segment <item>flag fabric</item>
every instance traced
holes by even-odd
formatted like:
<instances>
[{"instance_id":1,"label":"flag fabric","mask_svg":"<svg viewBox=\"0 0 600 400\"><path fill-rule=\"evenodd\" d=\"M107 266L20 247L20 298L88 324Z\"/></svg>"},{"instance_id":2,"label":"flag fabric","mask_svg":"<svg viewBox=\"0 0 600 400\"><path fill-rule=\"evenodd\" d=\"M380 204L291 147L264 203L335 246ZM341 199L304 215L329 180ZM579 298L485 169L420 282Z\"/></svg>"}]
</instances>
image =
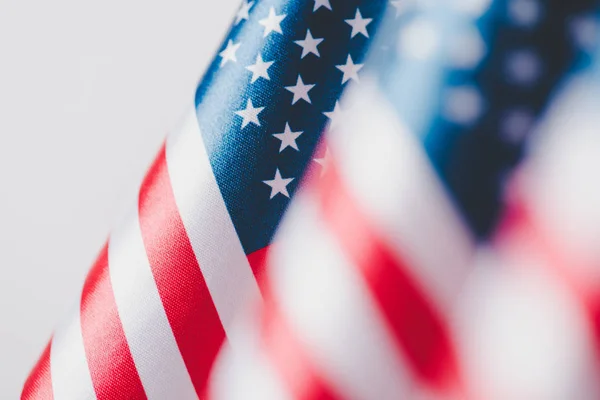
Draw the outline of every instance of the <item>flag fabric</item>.
<instances>
[{"instance_id":1,"label":"flag fabric","mask_svg":"<svg viewBox=\"0 0 600 400\"><path fill-rule=\"evenodd\" d=\"M364 58L387 4L382 0L263 0L243 2L223 45L196 90L194 103L183 117L181 125L169 135L141 185L139 195L130 217L114 230L89 273L71 314L56 330L23 388L22 399L188 399L204 397L210 369L220 347L238 347L230 333L236 312L251 300L261 298L261 278L264 260L276 228L307 166L312 163L313 154L323 128L337 113L337 101L343 88L350 82L358 81Z\"/></svg>"},{"instance_id":2,"label":"flag fabric","mask_svg":"<svg viewBox=\"0 0 600 400\"><path fill-rule=\"evenodd\" d=\"M470 399L598 399L597 373L586 349L598 349L597 309L598 219L585 220L598 214L596 196L584 195L597 169L597 74L582 72L598 67L598 6L594 1L478 0L432 1L395 3L383 25L360 82L341 99L340 110L346 110L340 123L330 127L326 137L329 162L321 179L313 177L294 200L269 255L263 304L248 312L235 333L243 339L240 349L223 349L211 374L210 395L218 399L246 398L248 393L260 393L260 398L323 399L451 398ZM541 220L554 220L550 242L522 212L505 211L512 174L527 152L532 131L539 136L560 136L551 147L539 146L543 161L531 179L551 182L550 190L532 190L540 186L527 181L530 194L524 201L536 216L548 204ZM523 244L545 267L541 275L555 277L563 293L546 304L527 291L537 287L519 274L505 271L526 269ZM575 75L584 77L561 111L547 107ZM499 280L479 278L480 270L491 270L495 276L509 275ZM555 312L571 317L554 320L548 305L562 305ZM521 308L529 308L531 321L519 319ZM581 131L569 147L572 128ZM490 254L497 254L501 262L489 263ZM522 302L508 301L515 294ZM563 182L570 177L575 188ZM506 281L520 283L507 288ZM543 319L535 311L546 312Z\"/></svg>"},{"instance_id":3,"label":"flag fabric","mask_svg":"<svg viewBox=\"0 0 600 400\"><path fill-rule=\"evenodd\" d=\"M560 398L597 399L600 395L597 376L600 371L599 287L598 270L600 259L598 240L598 188L593 183L599 167L598 111L600 83L600 52L596 51L594 62L573 75L563 87L536 133L530 156L511 184L507 210L494 241L494 247L479 262L480 273L473 280L471 291L489 292L476 307L471 306L471 313L484 316L494 314L496 318L480 318L477 330L466 324L471 349L469 355L477 365L494 365L479 370L474 380L488 387L494 398ZM502 355L495 349L506 349ZM483 349L475 352L472 347Z\"/></svg>"}]
</instances>

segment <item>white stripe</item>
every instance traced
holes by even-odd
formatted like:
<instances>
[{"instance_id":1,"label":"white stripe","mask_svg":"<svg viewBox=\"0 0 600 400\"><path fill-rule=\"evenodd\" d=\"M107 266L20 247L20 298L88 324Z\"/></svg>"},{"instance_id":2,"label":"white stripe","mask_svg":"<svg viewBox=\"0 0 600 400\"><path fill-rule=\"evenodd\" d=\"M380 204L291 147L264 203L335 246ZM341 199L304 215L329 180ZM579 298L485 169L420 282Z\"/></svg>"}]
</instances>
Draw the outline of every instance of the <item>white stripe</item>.
<instances>
[{"instance_id":1,"label":"white stripe","mask_svg":"<svg viewBox=\"0 0 600 400\"><path fill-rule=\"evenodd\" d=\"M395 112L370 81L363 79L345 99L350 103L345 106L351 110L338 130L329 138L334 154L338 158L344 179L368 216L401 254L412 274L435 299L439 307L443 309L455 299L468 272L474 245L473 240L451 203L416 136L403 125Z\"/></svg>"},{"instance_id":2,"label":"white stripe","mask_svg":"<svg viewBox=\"0 0 600 400\"><path fill-rule=\"evenodd\" d=\"M136 206L135 213L113 232L108 246L109 270L111 282L119 315L131 353L148 399L163 399L167 398L188 399L198 399L194 387L181 355L162 304L147 257L142 239Z\"/></svg>"},{"instance_id":3,"label":"white stripe","mask_svg":"<svg viewBox=\"0 0 600 400\"><path fill-rule=\"evenodd\" d=\"M272 254L272 264L278 267L270 269L275 295L284 315L307 348L309 356L346 399L387 399L407 397L413 387L407 370L377 307L373 302L361 278L346 258L326 226L321 223L318 211L308 193L302 193L297 196L279 233Z\"/></svg>"},{"instance_id":4,"label":"white stripe","mask_svg":"<svg viewBox=\"0 0 600 400\"><path fill-rule=\"evenodd\" d=\"M176 203L185 228L201 270L225 331L229 338L234 315L250 301L260 298L258 286L234 227L212 170L199 128L195 110L193 106L186 115L181 128L167 139L166 152L167 165Z\"/></svg>"},{"instance_id":5,"label":"white stripe","mask_svg":"<svg viewBox=\"0 0 600 400\"><path fill-rule=\"evenodd\" d=\"M560 244L563 252L578 255L587 262L573 262L568 267L579 279L594 285L600 285L600 269L596 267L600 262L600 249L598 242L600 231L600 185L593 184L600 169L600 136L598 130L600 119L598 112L600 105L598 94L600 87L595 77L584 75L572 80L554 103L539 127L531 156L521 189L527 197L535 224L552 236L555 243Z\"/></svg>"},{"instance_id":6,"label":"white stripe","mask_svg":"<svg viewBox=\"0 0 600 400\"><path fill-rule=\"evenodd\" d=\"M223 346L211 373L208 398L218 400L274 399L281 400L287 400L292 398L283 385L280 376L269 362L264 352L264 347L256 330L260 326L256 323L252 326L249 321L253 315L249 312L243 316L244 321L237 323L234 333L238 338L231 340L237 344L234 352L228 342Z\"/></svg>"},{"instance_id":7,"label":"white stripe","mask_svg":"<svg viewBox=\"0 0 600 400\"><path fill-rule=\"evenodd\" d=\"M58 328L53 336L50 355L50 361L51 377L54 400L82 400L95 399L96 397L90 374L85 352L80 320L80 302L78 301L72 317L67 320Z\"/></svg>"},{"instance_id":8,"label":"white stripe","mask_svg":"<svg viewBox=\"0 0 600 400\"><path fill-rule=\"evenodd\" d=\"M517 238L517 242L503 248L504 254L485 249L478 256L478 263L466 286L459 307L459 337L462 345L462 358L470 379L481 398L490 400L513 399L569 399L588 400L600 398L594 335L588 329L585 313L574 298L564 290L563 283L558 277L548 274L544 262L526 242Z\"/></svg>"}]
</instances>

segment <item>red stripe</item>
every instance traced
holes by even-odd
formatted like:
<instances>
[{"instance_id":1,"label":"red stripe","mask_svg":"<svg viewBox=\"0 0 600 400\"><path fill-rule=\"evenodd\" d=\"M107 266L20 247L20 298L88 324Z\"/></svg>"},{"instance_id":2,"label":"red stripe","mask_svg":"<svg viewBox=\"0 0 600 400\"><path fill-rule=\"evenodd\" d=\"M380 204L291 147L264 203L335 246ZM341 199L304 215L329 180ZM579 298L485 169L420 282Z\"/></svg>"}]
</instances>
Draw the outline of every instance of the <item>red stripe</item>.
<instances>
[{"instance_id":1,"label":"red stripe","mask_svg":"<svg viewBox=\"0 0 600 400\"><path fill-rule=\"evenodd\" d=\"M264 352L268 357L285 384L287 389L295 400L330 400L343 399L334 390L332 386L322 378L322 374L317 370L308 353L305 346L290 327L281 312L272 293L267 284L264 291L265 305L261 310L261 336L264 347Z\"/></svg>"},{"instance_id":2,"label":"red stripe","mask_svg":"<svg viewBox=\"0 0 600 400\"><path fill-rule=\"evenodd\" d=\"M262 292L265 288L263 286L266 280L265 273L267 262L267 258L270 246L265 247L255 251L247 256L248 261L257 282Z\"/></svg>"},{"instance_id":3,"label":"red stripe","mask_svg":"<svg viewBox=\"0 0 600 400\"><path fill-rule=\"evenodd\" d=\"M24 385L21 395L22 400L36 399L37 400L52 400L53 396L50 365L50 353L52 338L45 348L38 361L33 369Z\"/></svg>"},{"instance_id":4,"label":"red stripe","mask_svg":"<svg viewBox=\"0 0 600 400\"><path fill-rule=\"evenodd\" d=\"M436 309L425 292L411 275L404 259L398 255L398 250L392 249L371 224L342 182L334 162L330 162L326 175L318 181L323 218L360 274L383 315L401 351L408 360L413 371L419 379L432 388L446 392L457 390L460 385L457 354L453 345L448 327L443 317Z\"/></svg>"},{"instance_id":5,"label":"red stripe","mask_svg":"<svg viewBox=\"0 0 600 400\"><path fill-rule=\"evenodd\" d=\"M219 349L225 338L225 333L195 256L177 207L168 172L165 148L164 144L142 184L139 196L139 218L142 236L150 264L164 308L179 348L198 395L204 392L210 370Z\"/></svg>"},{"instance_id":6,"label":"red stripe","mask_svg":"<svg viewBox=\"0 0 600 400\"><path fill-rule=\"evenodd\" d=\"M93 384L98 400L135 399L147 399L132 357L119 316L110 280L108 266L108 245L105 245L88 275L84 284L81 301L81 326L86 356Z\"/></svg>"}]
</instances>

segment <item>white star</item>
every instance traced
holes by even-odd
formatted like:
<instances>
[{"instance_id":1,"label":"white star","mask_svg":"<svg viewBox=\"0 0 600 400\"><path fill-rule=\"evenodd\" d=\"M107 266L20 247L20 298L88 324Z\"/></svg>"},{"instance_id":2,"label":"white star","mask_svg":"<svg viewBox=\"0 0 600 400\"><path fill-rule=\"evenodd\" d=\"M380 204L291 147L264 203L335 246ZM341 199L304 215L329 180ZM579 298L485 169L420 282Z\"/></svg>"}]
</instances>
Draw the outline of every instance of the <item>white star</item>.
<instances>
[{"instance_id":1,"label":"white star","mask_svg":"<svg viewBox=\"0 0 600 400\"><path fill-rule=\"evenodd\" d=\"M249 1L243 0L241 5L236 15L235 25L239 24L242 20L248 20L249 16L249 12L252 6L254 5L254 1Z\"/></svg>"},{"instance_id":2,"label":"white star","mask_svg":"<svg viewBox=\"0 0 600 400\"><path fill-rule=\"evenodd\" d=\"M502 117L500 124L502 138L513 144L520 143L528 133L533 125L535 120L534 116L531 111L524 109L511 109L513 110L506 111Z\"/></svg>"},{"instance_id":3,"label":"white star","mask_svg":"<svg viewBox=\"0 0 600 400\"><path fill-rule=\"evenodd\" d=\"M352 59L350 55L348 55L346 64L336 65L336 68L343 72L342 83L343 84L349 80L352 79L359 83L358 71L362 69L363 64L354 64Z\"/></svg>"},{"instance_id":4,"label":"white star","mask_svg":"<svg viewBox=\"0 0 600 400\"><path fill-rule=\"evenodd\" d=\"M320 165L321 165L321 172L320 176L323 177L326 172L331 160L329 149L330 148L326 147L325 150L323 157L319 158L314 158L313 161L314 161Z\"/></svg>"},{"instance_id":5,"label":"white star","mask_svg":"<svg viewBox=\"0 0 600 400\"><path fill-rule=\"evenodd\" d=\"M263 19L258 22L265 27L264 36L265 37L270 33L274 31L281 34L283 33L280 25L282 21L287 15L285 14L277 15L273 7L271 7L269 11L268 17Z\"/></svg>"},{"instance_id":6,"label":"white star","mask_svg":"<svg viewBox=\"0 0 600 400\"><path fill-rule=\"evenodd\" d=\"M572 38L577 46L586 51L592 50L596 44L596 38L599 27L595 17L587 15L582 15L584 16L575 17L571 22L569 27Z\"/></svg>"},{"instance_id":7,"label":"white star","mask_svg":"<svg viewBox=\"0 0 600 400\"><path fill-rule=\"evenodd\" d=\"M417 17L408 23L401 31L397 45L397 49L400 54L406 58L424 61L430 60L437 54L443 40L443 37L438 25L434 23L431 19L424 17Z\"/></svg>"},{"instance_id":8,"label":"white star","mask_svg":"<svg viewBox=\"0 0 600 400\"><path fill-rule=\"evenodd\" d=\"M540 4L535 0L512 0L509 5L509 14L512 21L516 24L527 27L530 27L534 25L539 21L542 11Z\"/></svg>"},{"instance_id":9,"label":"white star","mask_svg":"<svg viewBox=\"0 0 600 400\"><path fill-rule=\"evenodd\" d=\"M262 182L266 184L271 187L270 199L271 199L280 193L285 196L289 198L290 196L287 189L287 185L295 179L293 178L282 178L281 173L280 175L279 169L276 169L275 177L271 180L266 180Z\"/></svg>"},{"instance_id":10,"label":"white star","mask_svg":"<svg viewBox=\"0 0 600 400\"><path fill-rule=\"evenodd\" d=\"M347 19L344 21L352 27L351 35L351 39L359 33L368 38L370 37L366 28L368 24L372 22L372 18L362 18L362 16L359 9L356 9L355 19Z\"/></svg>"},{"instance_id":11,"label":"white star","mask_svg":"<svg viewBox=\"0 0 600 400\"><path fill-rule=\"evenodd\" d=\"M469 69L476 67L483 58L486 51L486 47L485 43L481 37L477 28L474 25L472 26L465 27L463 32L458 32L448 38L449 42L446 44L449 64L454 68Z\"/></svg>"},{"instance_id":12,"label":"white star","mask_svg":"<svg viewBox=\"0 0 600 400\"><path fill-rule=\"evenodd\" d=\"M307 30L306 36L304 40L298 40L294 42L302 47L302 53L301 58L303 58L307 55L311 53L315 54L318 58L320 55L317 46L325 39L319 38L313 38L310 31L311 30Z\"/></svg>"},{"instance_id":13,"label":"white star","mask_svg":"<svg viewBox=\"0 0 600 400\"><path fill-rule=\"evenodd\" d=\"M239 48L241 46L241 42L236 44L231 40L229 40L227 45L225 49L218 54L222 57L222 59L220 64L221 68L223 66L229 61L237 62L236 53L236 52Z\"/></svg>"},{"instance_id":14,"label":"white star","mask_svg":"<svg viewBox=\"0 0 600 400\"><path fill-rule=\"evenodd\" d=\"M258 126L261 126L258 116L262 111L266 107L254 107L250 98L247 101L246 108L242 110L236 111L235 114L242 117L243 119L241 128L243 129L245 127L250 123L252 123Z\"/></svg>"},{"instance_id":15,"label":"white star","mask_svg":"<svg viewBox=\"0 0 600 400\"><path fill-rule=\"evenodd\" d=\"M304 100L310 104L311 102L308 92L316 85L314 84L307 84L309 85L304 84L300 75L298 75L297 82L295 86L288 86L284 88L293 93L292 105L301 99Z\"/></svg>"},{"instance_id":16,"label":"white star","mask_svg":"<svg viewBox=\"0 0 600 400\"><path fill-rule=\"evenodd\" d=\"M271 80L268 74L268 70L270 66L274 63L274 61L264 62L260 54L258 54L256 60L255 64L247 66L246 69L252 72L251 84L253 83L261 77L267 80Z\"/></svg>"},{"instance_id":17,"label":"white star","mask_svg":"<svg viewBox=\"0 0 600 400\"><path fill-rule=\"evenodd\" d=\"M329 125L329 129L332 130L338 125L341 123L343 117L343 113L339 104L339 101L336 101L335 106L333 110L329 112L323 112L324 115L330 119Z\"/></svg>"},{"instance_id":18,"label":"white star","mask_svg":"<svg viewBox=\"0 0 600 400\"><path fill-rule=\"evenodd\" d=\"M313 12L317 11L320 7L324 7L330 10L332 10L332 8L329 0L315 0L314 9L313 7Z\"/></svg>"},{"instance_id":19,"label":"white star","mask_svg":"<svg viewBox=\"0 0 600 400\"><path fill-rule=\"evenodd\" d=\"M508 80L512 83L525 86L534 84L540 77L542 70L542 64L536 53L530 50L516 50L509 54L505 62L506 63L505 67Z\"/></svg>"},{"instance_id":20,"label":"white star","mask_svg":"<svg viewBox=\"0 0 600 400\"><path fill-rule=\"evenodd\" d=\"M467 86L465 85L448 89L444 101L444 106L443 113L447 120L462 125L467 126L472 124L478 120L484 110L484 102L478 89L473 86Z\"/></svg>"},{"instance_id":21,"label":"white star","mask_svg":"<svg viewBox=\"0 0 600 400\"><path fill-rule=\"evenodd\" d=\"M289 146L298 151L299 149L297 145L296 140L304 131L293 132L290 127L287 122L283 133L276 133L272 135L281 141L281 144L279 152L281 153L283 150Z\"/></svg>"}]
</instances>

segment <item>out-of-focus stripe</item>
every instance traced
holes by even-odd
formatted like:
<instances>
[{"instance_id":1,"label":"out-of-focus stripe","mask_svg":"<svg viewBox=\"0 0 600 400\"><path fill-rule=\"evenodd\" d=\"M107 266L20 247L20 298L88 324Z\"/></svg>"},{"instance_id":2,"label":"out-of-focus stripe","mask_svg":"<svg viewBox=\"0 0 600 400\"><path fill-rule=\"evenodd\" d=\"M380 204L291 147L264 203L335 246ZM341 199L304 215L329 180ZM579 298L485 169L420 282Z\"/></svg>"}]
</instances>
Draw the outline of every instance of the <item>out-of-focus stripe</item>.
<instances>
[{"instance_id":1,"label":"out-of-focus stripe","mask_svg":"<svg viewBox=\"0 0 600 400\"><path fill-rule=\"evenodd\" d=\"M235 314L251 300L260 299L260 292L248 260L237 235L210 164L198 125L195 109L191 108L184 118L183 123L176 133L167 139L166 148L166 161L175 203L203 277L226 334L230 331Z\"/></svg>"},{"instance_id":2,"label":"out-of-focus stripe","mask_svg":"<svg viewBox=\"0 0 600 400\"><path fill-rule=\"evenodd\" d=\"M409 361L413 370L417 376L428 384L445 391L454 391L460 380L459 376L457 356L446 321L432 303L428 295L413 278L406 266L406 261L397 255L399 250L392 250L355 203L353 196L346 189L333 161L319 185L319 190L322 215L327 225L336 236L346 255L360 273L386 320L402 351Z\"/></svg>"},{"instance_id":3,"label":"out-of-focus stripe","mask_svg":"<svg viewBox=\"0 0 600 400\"><path fill-rule=\"evenodd\" d=\"M345 255L363 278L413 372L426 387L447 393L464 390L458 357L445 313L451 316L452 306L467 276L473 251L473 242L452 206L416 137L405 127L372 81L367 79L347 95L347 107L351 112L338 131L332 133L330 139L334 159L323 178L317 183L323 219L340 243ZM431 252L431 237L436 239L436 251Z\"/></svg>"},{"instance_id":4,"label":"out-of-focus stripe","mask_svg":"<svg viewBox=\"0 0 600 400\"><path fill-rule=\"evenodd\" d=\"M393 250L400 249L406 268L425 290L430 298L442 312L450 312L470 271L475 247L474 241L451 201L414 132L410 131L372 81L366 78L347 93L348 112L344 121L328 138L330 146L338 161L340 173L361 210ZM435 251L431 251L431 238L435 238Z\"/></svg>"},{"instance_id":5,"label":"out-of-focus stripe","mask_svg":"<svg viewBox=\"0 0 600 400\"><path fill-rule=\"evenodd\" d=\"M313 192L305 191L297 196L277 237L270 256L269 280L280 314L285 316L289 327L303 344L304 351L328 382L346 399L384 399L410 396L410 374L395 349L394 341L360 277L352 266L321 217Z\"/></svg>"},{"instance_id":6,"label":"out-of-focus stripe","mask_svg":"<svg viewBox=\"0 0 600 400\"><path fill-rule=\"evenodd\" d=\"M204 398L212 400L245 400L250 398L263 399L292 400L293 396L286 389L273 364L269 360L264 351L263 343L256 324L258 316L254 313L254 309L249 308L245 314L235 322L239 325L231 335L238 336L232 340L237 344L235 350L226 341L222 349L211 373L210 385Z\"/></svg>"},{"instance_id":7,"label":"out-of-focus stripe","mask_svg":"<svg viewBox=\"0 0 600 400\"><path fill-rule=\"evenodd\" d=\"M260 329L263 340L263 350L284 382L287 388L296 400L330 400L343 399L334 390L330 384L324 380L320 371L315 368L315 364L306 350L306 346L299 341L296 334L287 323L285 318L279 311L276 304L273 300L262 312Z\"/></svg>"},{"instance_id":8,"label":"out-of-focus stripe","mask_svg":"<svg viewBox=\"0 0 600 400\"><path fill-rule=\"evenodd\" d=\"M198 395L203 393L212 364L225 337L225 333L180 216L175 199L167 166L165 147L163 146L142 184L139 196L139 219L144 245L162 303L180 351Z\"/></svg>"},{"instance_id":9,"label":"out-of-focus stripe","mask_svg":"<svg viewBox=\"0 0 600 400\"><path fill-rule=\"evenodd\" d=\"M40 400L53 400L50 364L50 351L52 339L48 343L24 385L21 395L21 400L31 400L35 399Z\"/></svg>"},{"instance_id":10,"label":"out-of-focus stripe","mask_svg":"<svg viewBox=\"0 0 600 400\"><path fill-rule=\"evenodd\" d=\"M540 222L527 204L521 202L510 205L496 240L499 245L513 252L520 247L528 249L530 254L534 255L541 260L546 272L554 276L576 300L586 316L590 331L592 335L597 356L600 360L600 289L596 280L585 280L574 271L588 271L595 270L595 265L585 265L586 260L565 252L560 240L544 230Z\"/></svg>"},{"instance_id":11,"label":"out-of-focus stripe","mask_svg":"<svg viewBox=\"0 0 600 400\"><path fill-rule=\"evenodd\" d=\"M52 339L50 350L50 366L52 381L52 385L54 400L70 400L74 399L89 400L96 399L94 388L91 378L83 340L80 313L80 301L77 305L66 321L58 327Z\"/></svg>"},{"instance_id":12,"label":"out-of-focus stripe","mask_svg":"<svg viewBox=\"0 0 600 400\"><path fill-rule=\"evenodd\" d=\"M174 337L160 298L145 251L136 210L119 228L112 232L108 248L109 272L118 311L132 356L146 393L149 399L165 399L170 398L186 400L198 398Z\"/></svg>"},{"instance_id":13,"label":"out-of-focus stripe","mask_svg":"<svg viewBox=\"0 0 600 400\"><path fill-rule=\"evenodd\" d=\"M132 357L118 312L108 270L108 245L105 245L88 275L83 288L81 300L81 331L91 377L98 400L131 399L146 399L146 395Z\"/></svg>"}]
</instances>

